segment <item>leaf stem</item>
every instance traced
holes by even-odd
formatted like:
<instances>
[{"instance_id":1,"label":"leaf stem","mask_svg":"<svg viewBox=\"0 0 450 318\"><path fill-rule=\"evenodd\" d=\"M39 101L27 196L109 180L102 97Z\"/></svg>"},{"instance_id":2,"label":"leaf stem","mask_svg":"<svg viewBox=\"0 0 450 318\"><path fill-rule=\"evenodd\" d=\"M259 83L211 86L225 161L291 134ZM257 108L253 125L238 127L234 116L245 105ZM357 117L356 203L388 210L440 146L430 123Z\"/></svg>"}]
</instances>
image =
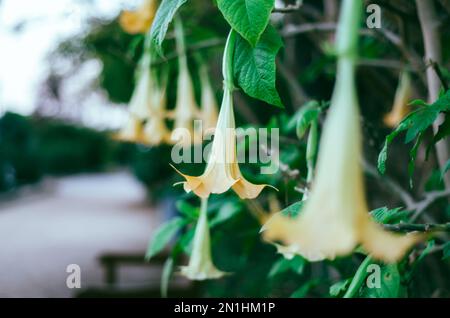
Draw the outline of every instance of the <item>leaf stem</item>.
<instances>
[{"instance_id":1,"label":"leaf stem","mask_svg":"<svg viewBox=\"0 0 450 318\"><path fill-rule=\"evenodd\" d=\"M367 267L372 263L373 259L369 256L367 256L361 264L357 270L354 277L353 278L349 287L343 297L344 298L350 298L354 297L360 288L364 281L367 275Z\"/></svg>"}]
</instances>

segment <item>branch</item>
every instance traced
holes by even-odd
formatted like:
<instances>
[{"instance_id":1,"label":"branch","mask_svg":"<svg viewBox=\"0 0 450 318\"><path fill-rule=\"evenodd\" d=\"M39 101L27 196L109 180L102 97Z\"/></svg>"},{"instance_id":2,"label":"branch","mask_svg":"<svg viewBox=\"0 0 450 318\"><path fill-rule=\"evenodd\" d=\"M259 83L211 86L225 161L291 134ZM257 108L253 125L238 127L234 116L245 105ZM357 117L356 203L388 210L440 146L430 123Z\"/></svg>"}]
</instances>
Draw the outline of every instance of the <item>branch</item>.
<instances>
[{"instance_id":1,"label":"branch","mask_svg":"<svg viewBox=\"0 0 450 318\"><path fill-rule=\"evenodd\" d=\"M437 200L445 197L450 196L450 189L445 189L447 190L429 192L425 195L425 199L416 203L412 206L412 209L416 211L414 215L412 216L411 221L415 221L427 208Z\"/></svg>"},{"instance_id":2,"label":"branch","mask_svg":"<svg viewBox=\"0 0 450 318\"><path fill-rule=\"evenodd\" d=\"M422 232L426 233L431 232L438 232L436 231L445 232L450 232L450 223L440 224L414 224L404 223L401 223L397 224L383 224L383 227L387 230L397 232Z\"/></svg>"},{"instance_id":3,"label":"branch","mask_svg":"<svg viewBox=\"0 0 450 318\"><path fill-rule=\"evenodd\" d=\"M220 38L213 38L207 40L201 41L197 43L186 47L186 51L189 53L203 49L205 49L217 46L221 46L225 44L225 40ZM165 63L170 60L177 58L180 55L175 51L169 54L168 54L163 58L152 63L152 65L159 65Z\"/></svg>"},{"instance_id":4,"label":"branch","mask_svg":"<svg viewBox=\"0 0 450 318\"><path fill-rule=\"evenodd\" d=\"M365 172L379 180L384 182L389 188L397 194L404 203L406 205L406 209L410 210L414 209L417 204L411 194L410 194L404 189L394 180L384 175L379 174L378 170L373 166L365 160L363 158L363 165Z\"/></svg>"}]
</instances>

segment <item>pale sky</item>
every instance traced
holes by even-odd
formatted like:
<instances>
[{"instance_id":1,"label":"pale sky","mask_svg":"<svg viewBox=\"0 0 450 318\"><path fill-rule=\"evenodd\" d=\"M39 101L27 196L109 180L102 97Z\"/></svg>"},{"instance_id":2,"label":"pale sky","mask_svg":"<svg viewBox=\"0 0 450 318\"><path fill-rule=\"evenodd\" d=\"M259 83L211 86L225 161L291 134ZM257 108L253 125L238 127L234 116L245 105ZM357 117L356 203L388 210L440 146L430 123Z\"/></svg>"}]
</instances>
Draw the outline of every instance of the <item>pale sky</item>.
<instances>
[{"instance_id":1,"label":"pale sky","mask_svg":"<svg viewBox=\"0 0 450 318\"><path fill-rule=\"evenodd\" d=\"M3 0L0 6L0 105L3 111L9 110L27 115L34 110L38 85L45 77L48 67L45 57L61 40L83 31L86 19L90 17L114 17L121 9L135 6L141 1L137 0ZM19 32L14 29L22 23L26 22ZM99 115L92 107L89 112L94 116ZM102 102L96 100L97 104Z\"/></svg>"}]
</instances>

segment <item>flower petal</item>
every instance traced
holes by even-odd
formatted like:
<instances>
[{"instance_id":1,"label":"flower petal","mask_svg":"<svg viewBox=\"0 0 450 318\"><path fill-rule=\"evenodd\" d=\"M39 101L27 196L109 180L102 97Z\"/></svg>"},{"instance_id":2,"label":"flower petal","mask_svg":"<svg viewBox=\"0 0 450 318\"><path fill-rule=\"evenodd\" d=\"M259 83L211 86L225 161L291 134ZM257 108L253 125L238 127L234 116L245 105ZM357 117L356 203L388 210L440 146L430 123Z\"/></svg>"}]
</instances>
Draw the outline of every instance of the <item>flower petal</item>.
<instances>
[{"instance_id":1,"label":"flower petal","mask_svg":"<svg viewBox=\"0 0 450 318\"><path fill-rule=\"evenodd\" d=\"M398 262L412 246L422 240L424 236L420 234L412 233L404 235L391 233L382 229L380 225L369 219L362 222L366 223L361 228L361 236L360 241L365 250L375 258L390 263Z\"/></svg>"}]
</instances>

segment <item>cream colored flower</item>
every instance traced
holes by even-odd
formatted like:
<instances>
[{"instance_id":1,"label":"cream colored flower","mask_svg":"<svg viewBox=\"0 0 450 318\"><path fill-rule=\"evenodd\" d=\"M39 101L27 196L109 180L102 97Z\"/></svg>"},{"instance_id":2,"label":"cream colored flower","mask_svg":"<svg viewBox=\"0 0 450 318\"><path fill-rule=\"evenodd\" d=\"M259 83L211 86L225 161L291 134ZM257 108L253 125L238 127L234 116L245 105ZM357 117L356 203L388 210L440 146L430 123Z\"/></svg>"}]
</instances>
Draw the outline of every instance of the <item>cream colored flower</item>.
<instances>
[{"instance_id":1,"label":"cream colored flower","mask_svg":"<svg viewBox=\"0 0 450 318\"><path fill-rule=\"evenodd\" d=\"M206 203L207 199L202 199L202 206L196 227L193 242L193 247L188 266L181 267L181 274L192 280L196 280L215 279L228 274L217 269L212 262L210 238L210 234L207 217Z\"/></svg>"},{"instance_id":2,"label":"cream colored flower","mask_svg":"<svg viewBox=\"0 0 450 318\"><path fill-rule=\"evenodd\" d=\"M325 259L333 259L337 256L348 255L360 243L365 250L375 258L390 262L397 261L422 237L414 234L406 235L394 234L383 230L369 215L366 202L361 161L361 134L359 122L359 111L354 80L354 64L351 59L342 58L339 62L337 79L329 113L324 128L322 140L320 146L316 178L313 183L312 190L299 216L294 219L278 214L274 215L265 226L264 237L271 241L281 241L285 246L281 252L292 254L299 254L311 261L317 261Z\"/></svg>"},{"instance_id":3,"label":"cream colored flower","mask_svg":"<svg viewBox=\"0 0 450 318\"><path fill-rule=\"evenodd\" d=\"M113 139L121 141L137 143L144 143L145 140L143 124L141 120L132 115L130 115L124 127L117 133L113 135Z\"/></svg>"},{"instance_id":4,"label":"cream colored flower","mask_svg":"<svg viewBox=\"0 0 450 318\"><path fill-rule=\"evenodd\" d=\"M133 34L142 33L146 33L150 28L154 19L158 5L158 0L144 0L141 6L135 11L123 11L120 16L119 21L122 28L128 33Z\"/></svg>"},{"instance_id":5,"label":"cream colored flower","mask_svg":"<svg viewBox=\"0 0 450 318\"><path fill-rule=\"evenodd\" d=\"M190 137L194 136L194 119L200 118L199 108L195 99L195 95L192 80L190 75L185 57L180 58L179 71L177 86L177 93L175 109L173 113L174 121L174 125L173 129L175 130L172 134L172 141L176 141L178 133L189 133ZM199 142L201 140L192 140L195 142Z\"/></svg>"},{"instance_id":6,"label":"cream colored flower","mask_svg":"<svg viewBox=\"0 0 450 318\"><path fill-rule=\"evenodd\" d=\"M167 127L165 119L167 115L166 106L167 102L166 93L167 82L164 80L161 88L157 83L156 80L152 81L153 85L151 90L152 92L148 106L148 117L144 127L144 132L145 144L150 145L158 145L162 143L170 143L170 132Z\"/></svg>"},{"instance_id":7,"label":"cream colored flower","mask_svg":"<svg viewBox=\"0 0 450 318\"><path fill-rule=\"evenodd\" d=\"M384 122L387 127L393 128L397 126L406 116L410 111L409 101L410 101L412 94L412 89L410 76L407 71L403 71L400 77L399 84L396 91L394 103L392 110L384 118Z\"/></svg>"},{"instance_id":8,"label":"cream colored flower","mask_svg":"<svg viewBox=\"0 0 450 318\"><path fill-rule=\"evenodd\" d=\"M155 97L153 96L156 92L155 91L155 83L151 73L150 67L151 61L150 54L145 53L139 65L138 72L138 78L137 83L135 87L130 101L128 111L134 116L142 120L146 120L150 114L150 108L157 107L150 104L155 101Z\"/></svg>"},{"instance_id":9,"label":"cream colored flower","mask_svg":"<svg viewBox=\"0 0 450 318\"><path fill-rule=\"evenodd\" d=\"M200 71L201 87L202 91L201 92L201 110L202 128L207 131L214 128L216 126L218 117L218 107L215 95L210 82L206 66L203 66Z\"/></svg>"},{"instance_id":10,"label":"cream colored flower","mask_svg":"<svg viewBox=\"0 0 450 318\"><path fill-rule=\"evenodd\" d=\"M225 89L222 104L220 111L210 154L206 168L203 174L197 177L185 175L178 171L186 180L183 183L185 191L192 191L198 196L202 198L207 198L211 193L218 194L223 193L231 188L238 194L241 199L251 199L256 198L266 185L262 184L258 185L248 182L242 175L237 161L236 142L235 122L233 109L232 94L231 90Z\"/></svg>"}]
</instances>

